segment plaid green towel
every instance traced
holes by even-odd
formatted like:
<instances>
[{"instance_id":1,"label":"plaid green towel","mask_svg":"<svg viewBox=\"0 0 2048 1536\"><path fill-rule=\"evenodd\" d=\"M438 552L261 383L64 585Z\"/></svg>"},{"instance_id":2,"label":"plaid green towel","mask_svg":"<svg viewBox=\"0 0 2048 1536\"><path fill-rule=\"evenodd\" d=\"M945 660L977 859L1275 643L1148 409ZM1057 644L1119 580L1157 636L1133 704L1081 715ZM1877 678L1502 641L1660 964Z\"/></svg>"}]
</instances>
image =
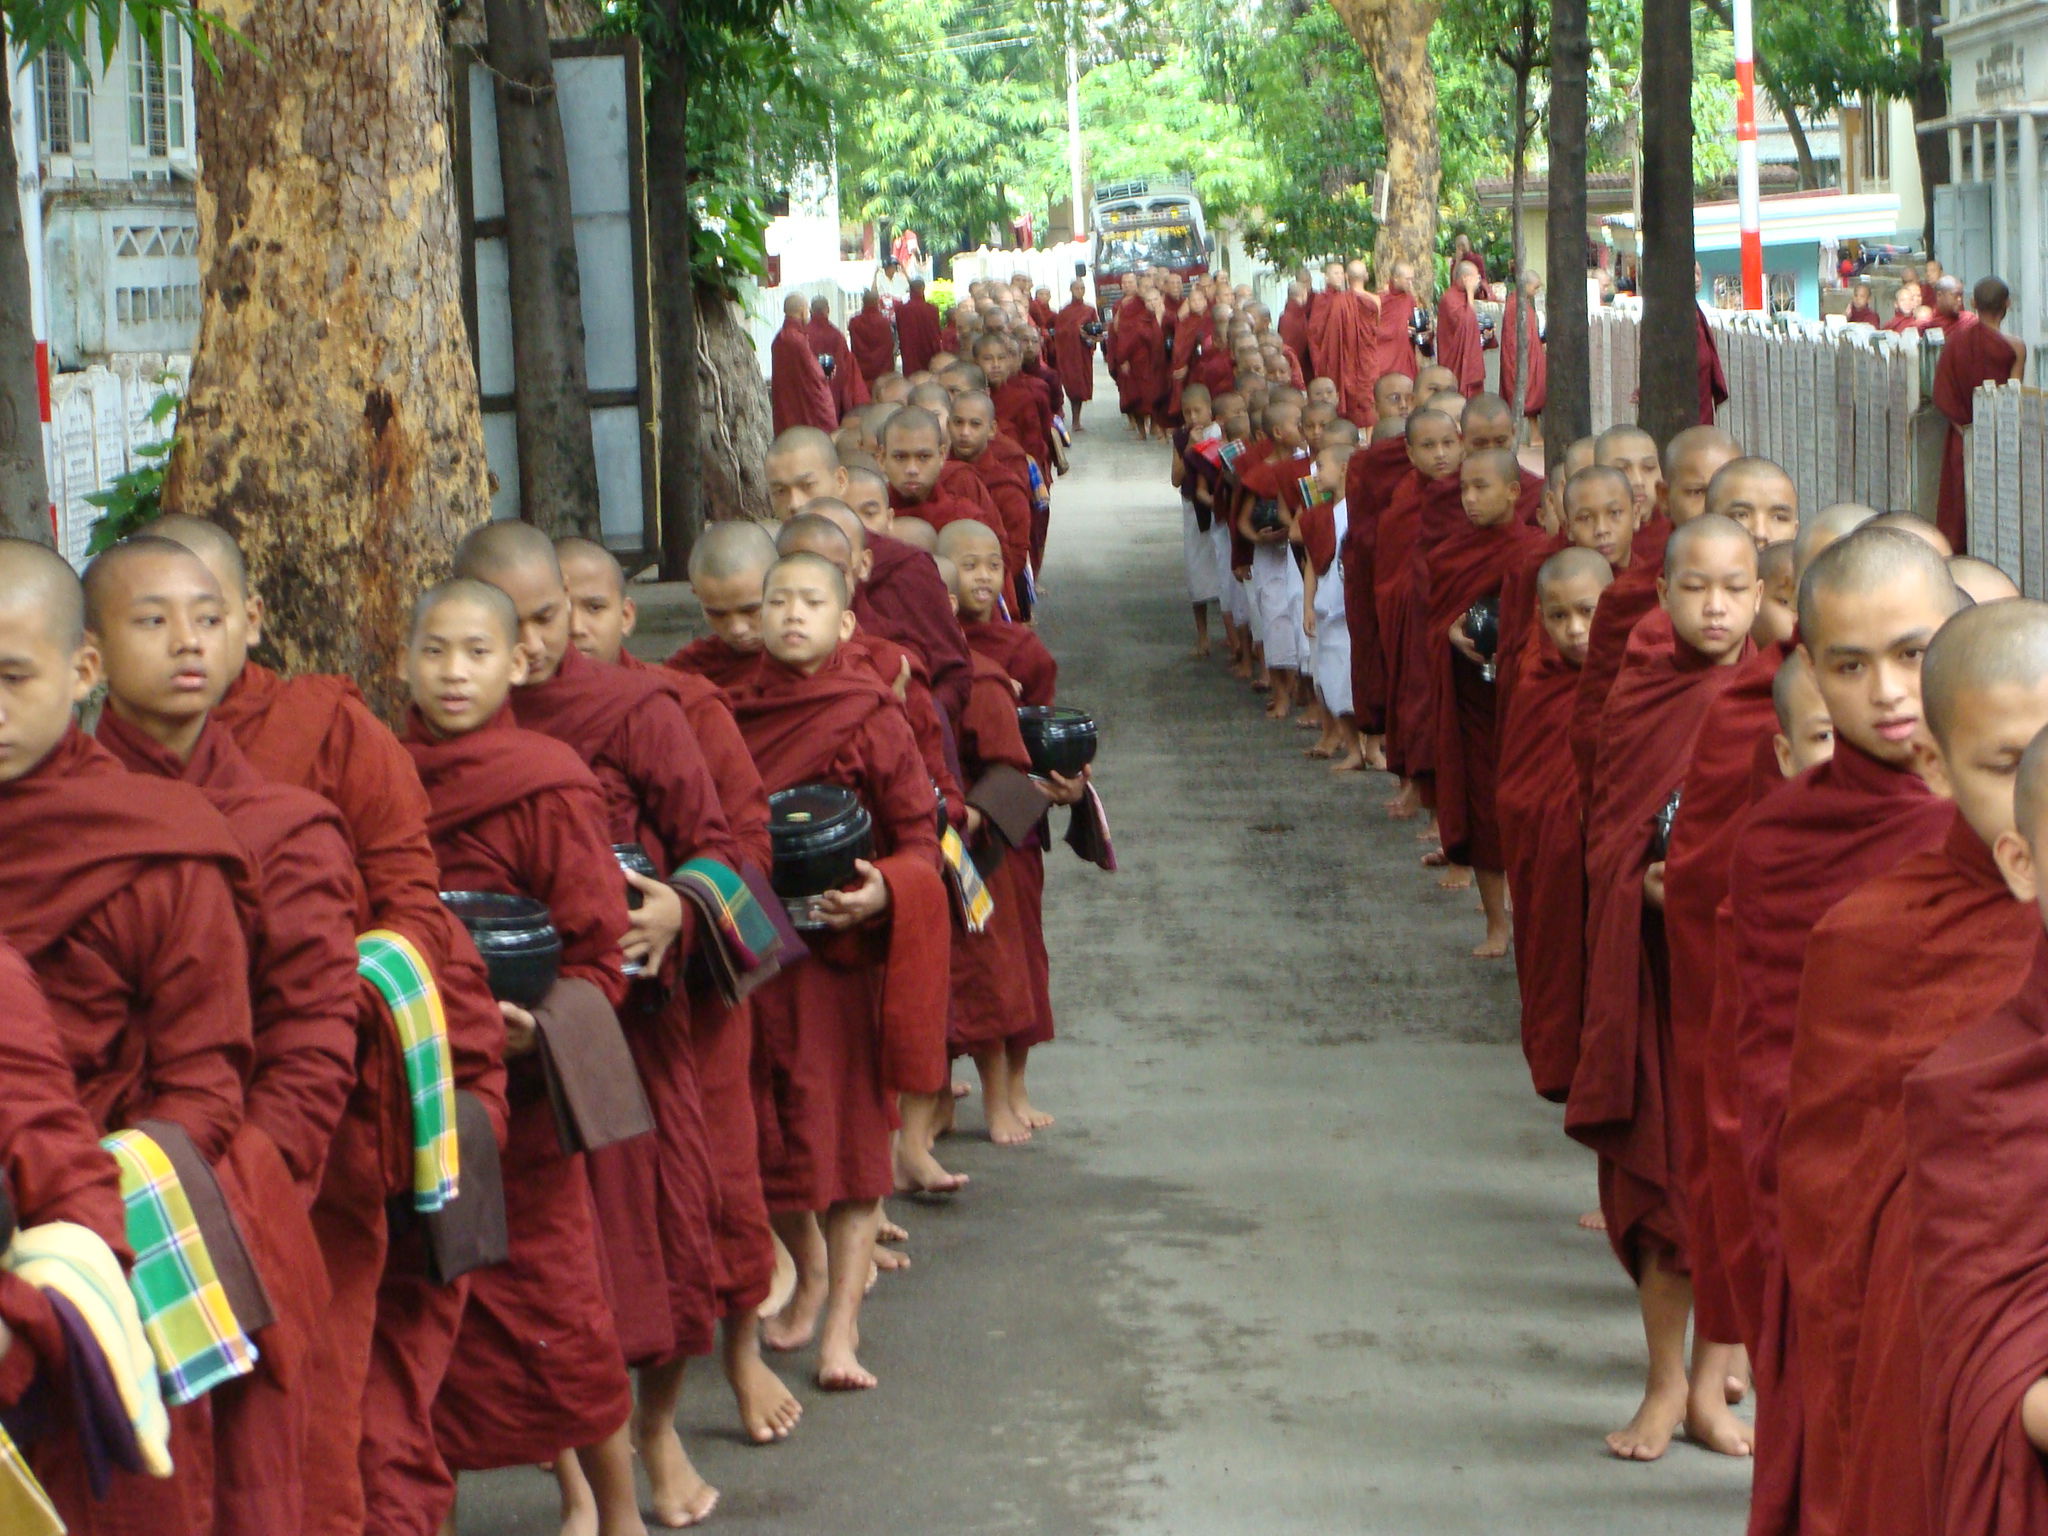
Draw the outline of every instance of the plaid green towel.
<instances>
[{"instance_id":1,"label":"plaid green towel","mask_svg":"<svg viewBox=\"0 0 2048 1536\"><path fill-rule=\"evenodd\" d=\"M460 1173L453 1066L442 1003L429 966L409 939L391 930L372 930L358 936L358 973L370 981L389 1006L401 1044L413 1116L414 1208L423 1213L439 1212L458 1195Z\"/></svg>"},{"instance_id":2,"label":"plaid green towel","mask_svg":"<svg viewBox=\"0 0 2048 1536\"><path fill-rule=\"evenodd\" d=\"M102 1139L118 1168L126 1215L127 1238L136 1258L129 1279L157 1367L165 1400L172 1405L189 1404L218 1385L253 1371L259 1353L234 1316L198 1227L185 1191L161 1146L140 1131L124 1130Z\"/></svg>"},{"instance_id":3,"label":"plaid green towel","mask_svg":"<svg viewBox=\"0 0 2048 1536\"><path fill-rule=\"evenodd\" d=\"M13 1536L63 1536L66 1527L47 1494L31 1470L18 1446L4 1426L0 1424L0 1528Z\"/></svg>"},{"instance_id":4,"label":"plaid green towel","mask_svg":"<svg viewBox=\"0 0 2048 1536\"><path fill-rule=\"evenodd\" d=\"M951 888L958 902L964 924L970 933L982 933L994 909L993 899L973 862L963 841L950 825L942 836L942 849Z\"/></svg>"},{"instance_id":5,"label":"plaid green towel","mask_svg":"<svg viewBox=\"0 0 2048 1536\"><path fill-rule=\"evenodd\" d=\"M716 941L726 953L735 972L744 977L764 967L780 965L784 946L781 936L741 876L723 863L699 856L686 862L673 873L671 880L709 919Z\"/></svg>"}]
</instances>

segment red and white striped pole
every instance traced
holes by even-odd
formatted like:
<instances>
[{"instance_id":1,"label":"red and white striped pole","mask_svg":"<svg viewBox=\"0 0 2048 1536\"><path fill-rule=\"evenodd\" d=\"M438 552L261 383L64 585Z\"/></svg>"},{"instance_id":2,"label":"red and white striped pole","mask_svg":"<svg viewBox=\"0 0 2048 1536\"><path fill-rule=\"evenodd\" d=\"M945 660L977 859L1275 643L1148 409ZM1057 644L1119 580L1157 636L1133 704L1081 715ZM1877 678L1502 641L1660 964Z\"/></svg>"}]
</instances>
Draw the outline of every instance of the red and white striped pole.
<instances>
[{"instance_id":1,"label":"red and white striped pole","mask_svg":"<svg viewBox=\"0 0 2048 1536\"><path fill-rule=\"evenodd\" d=\"M1738 191L1743 308L1753 311L1764 309L1763 263L1761 247L1752 0L1733 0L1732 21L1737 110Z\"/></svg>"}]
</instances>

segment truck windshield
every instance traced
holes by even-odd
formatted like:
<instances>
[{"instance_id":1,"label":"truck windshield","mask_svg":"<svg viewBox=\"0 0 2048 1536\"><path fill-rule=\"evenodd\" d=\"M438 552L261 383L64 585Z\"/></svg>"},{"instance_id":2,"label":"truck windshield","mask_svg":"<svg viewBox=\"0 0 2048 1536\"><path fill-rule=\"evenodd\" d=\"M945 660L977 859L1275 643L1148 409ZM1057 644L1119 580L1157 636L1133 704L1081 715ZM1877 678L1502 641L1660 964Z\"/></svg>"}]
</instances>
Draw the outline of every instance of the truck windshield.
<instances>
[{"instance_id":1,"label":"truck windshield","mask_svg":"<svg viewBox=\"0 0 2048 1536\"><path fill-rule=\"evenodd\" d=\"M1190 222L1174 221L1135 227L1103 227L1097 262L1099 269L1105 272L1126 272L1143 265L1178 268L1196 264L1203 260L1205 254Z\"/></svg>"}]
</instances>

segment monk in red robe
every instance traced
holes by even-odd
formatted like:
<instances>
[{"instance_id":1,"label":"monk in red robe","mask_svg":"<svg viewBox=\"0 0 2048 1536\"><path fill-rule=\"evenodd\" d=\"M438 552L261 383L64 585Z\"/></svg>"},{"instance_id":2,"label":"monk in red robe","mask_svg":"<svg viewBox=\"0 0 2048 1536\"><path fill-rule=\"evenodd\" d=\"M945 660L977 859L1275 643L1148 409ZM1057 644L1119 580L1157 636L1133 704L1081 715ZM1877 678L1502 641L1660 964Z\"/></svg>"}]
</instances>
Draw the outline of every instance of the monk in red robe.
<instances>
[{"instance_id":1,"label":"monk in red robe","mask_svg":"<svg viewBox=\"0 0 2048 1536\"><path fill-rule=\"evenodd\" d=\"M880 293L870 288L863 295L861 308L850 318L846 329L855 364L865 385L871 388L875 381L896 367L896 334L889 315L882 307Z\"/></svg>"},{"instance_id":2,"label":"monk in red robe","mask_svg":"<svg viewBox=\"0 0 2048 1536\"><path fill-rule=\"evenodd\" d=\"M1439 300L1436 316L1436 356L1439 364L1453 373L1458 391L1469 398L1484 389L1484 362L1482 338L1474 301L1480 287L1480 273L1469 260L1460 260L1453 272L1451 284Z\"/></svg>"},{"instance_id":3,"label":"monk in red robe","mask_svg":"<svg viewBox=\"0 0 2048 1536\"><path fill-rule=\"evenodd\" d=\"M1494 604L1496 639L1501 588L1509 572L1550 541L1515 515L1521 474L1513 453L1502 447L1467 454L1460 467L1461 503L1468 526L1448 535L1430 552L1427 633L1431 648L1437 740L1436 808L1444 850L1452 865L1473 868L1486 920L1486 935L1471 953L1478 959L1504 958L1511 939L1501 827L1495 812L1495 786L1500 767L1499 725L1492 667L1495 651L1480 652L1468 631L1468 613L1482 601Z\"/></svg>"},{"instance_id":4,"label":"monk in red robe","mask_svg":"<svg viewBox=\"0 0 2048 1536\"><path fill-rule=\"evenodd\" d=\"M1979 387L2020 378L2024 367L2024 351L2001 330L2010 306L2009 289L1994 277L1980 280L1974 294L1976 317L1972 323L1950 327L1938 358L1933 385L1933 403L1949 423L1944 442L1936 523L1958 553L1966 550L1968 527L1963 436L1974 420L1974 394Z\"/></svg>"},{"instance_id":5,"label":"monk in red robe","mask_svg":"<svg viewBox=\"0 0 2048 1536\"><path fill-rule=\"evenodd\" d=\"M1347 461L1346 494L1348 525L1339 552L1346 592L1345 619L1350 632L1353 704L1365 754L1373 766L1385 766L1382 743L1386 723L1387 679L1375 598L1375 557L1379 521L1399 484L1409 470L1405 432L1406 412L1395 408L1396 382L1406 382L1404 376L1386 375L1375 388L1376 405L1380 406L1372 443Z\"/></svg>"},{"instance_id":6,"label":"monk in red robe","mask_svg":"<svg viewBox=\"0 0 2048 1536\"><path fill-rule=\"evenodd\" d=\"M1515 919L1513 929L1524 1053L1537 1094L1555 1103L1565 1099L1577 1061L1582 1005L1585 891L1578 782L1564 733L1596 606L1613 578L1611 567L1594 550L1563 549L1545 561L1536 576L1540 648L1513 691L1501 727L1496 809Z\"/></svg>"},{"instance_id":7,"label":"monk in red robe","mask_svg":"<svg viewBox=\"0 0 2048 1536\"><path fill-rule=\"evenodd\" d=\"M562 943L559 976L549 996L530 1008L502 1000L512 1112L503 1164L510 1257L475 1274L455 1352L435 1405L435 1430L444 1458L459 1472L552 1461L572 1446L588 1482L597 1530L627 1533L641 1529L627 1424L633 1405L625 1361L605 1295L582 1153L564 1151L538 1052L540 1030L571 982L594 990L609 1009L626 996L619 940L629 922L607 836L604 800L595 777L569 747L515 726L508 699L528 669L516 611L503 592L478 580L456 579L428 591L416 608L407 661L413 705L405 741L431 800L431 832L447 889L526 896L542 902Z\"/></svg>"},{"instance_id":8,"label":"monk in red robe","mask_svg":"<svg viewBox=\"0 0 2048 1536\"><path fill-rule=\"evenodd\" d=\"M652 1149L632 1141L592 1154L590 1176L612 1276L612 1301L627 1359L640 1368L641 1389L633 1436L656 1484L656 1504L666 1517L705 1512L716 1496L691 1467L673 1423L685 1360L710 1351L720 1313L710 1226L713 1203L686 989L677 984L697 936L693 911L664 880L625 877L643 899L624 935L624 954L644 975L620 1016L657 1124ZM608 846L638 842L660 870L673 871L700 856L734 869L741 860L702 754L676 701L654 677L593 664L570 645L570 600L552 543L531 525L499 522L472 532L458 549L455 570L505 591L515 607L530 668L512 698L518 724L568 745L592 769L605 796ZM661 1274L644 1277L622 1268L626 1255L659 1252ZM644 1156L653 1152L652 1203Z\"/></svg>"},{"instance_id":9,"label":"monk in red robe","mask_svg":"<svg viewBox=\"0 0 2048 1536\"><path fill-rule=\"evenodd\" d=\"M1698 380L1698 422L1702 425L1713 425L1716 419L1718 407L1728 399L1729 391L1715 335L1703 309L1696 305L1696 368ZM1696 288L1701 280L1696 263Z\"/></svg>"},{"instance_id":10,"label":"monk in red robe","mask_svg":"<svg viewBox=\"0 0 2048 1536\"><path fill-rule=\"evenodd\" d=\"M1538 423L1547 402L1547 359L1536 296L1542 287L1541 278L1533 272L1525 274L1505 303L1501 328L1500 394L1512 403L1519 384L1523 389L1521 412L1531 423ZM1532 428L1529 447L1541 446L1540 425ZM1526 360L1526 382L1522 362Z\"/></svg>"},{"instance_id":11,"label":"monk in red robe","mask_svg":"<svg viewBox=\"0 0 2048 1536\"><path fill-rule=\"evenodd\" d=\"M1644 1400L1631 1422L1606 1440L1611 1453L1626 1460L1654 1460L1662 1455L1688 1410L1686 1324L1691 1302L1683 1189L1673 1131L1668 978L1662 932L1663 862L1649 835L1659 811L1680 782L1702 714L1746 653L1758 598L1755 546L1738 524L1705 514L1672 533L1657 596L1672 622L1673 645L1638 654L1607 700L1587 815L1587 912L1585 998L1579 1058L1567 1103L1566 1130L1599 1153L1601 1206L1610 1242L1638 1288L1650 1361ZM1747 1454L1746 1442L1712 1443L1727 1454Z\"/></svg>"},{"instance_id":12,"label":"monk in red robe","mask_svg":"<svg viewBox=\"0 0 2048 1536\"><path fill-rule=\"evenodd\" d=\"M1053 353L1074 430L1080 431L1082 406L1093 397L1096 339L1083 329L1098 322L1097 310L1086 301L1086 281L1077 277L1070 285L1070 300L1056 314L1053 326Z\"/></svg>"},{"instance_id":13,"label":"monk in red robe","mask_svg":"<svg viewBox=\"0 0 2048 1536\"><path fill-rule=\"evenodd\" d=\"M895 307L895 320L904 376L928 370L933 357L940 351L940 319L938 311L925 297L926 284L922 278L912 278L908 284L909 296Z\"/></svg>"},{"instance_id":14,"label":"monk in red robe","mask_svg":"<svg viewBox=\"0 0 2048 1536\"><path fill-rule=\"evenodd\" d=\"M1802 1368L1805 1433L1800 1512L1817 1527L1862 1536L1931 1531L1920 1403L1921 1327L1914 1295L1901 1099L1904 1078L1929 1053L2023 985L2042 937L2036 910L2011 899L1992 852L2000 838L2015 835L2012 765L2048 721L2048 604L2011 599L1959 612L1927 647L1921 696L1934 749L1930 765L1955 801L1955 815L1942 845L1909 857L1843 899L1814 929L1803 968L1780 1161L1781 1224Z\"/></svg>"},{"instance_id":15,"label":"monk in red robe","mask_svg":"<svg viewBox=\"0 0 2048 1536\"><path fill-rule=\"evenodd\" d=\"M1351 272L1332 263L1336 285L1331 287L1332 276L1326 272L1326 286L1308 322L1308 342L1316 374L1332 378L1338 385L1341 414L1364 428L1372 424L1373 355L1381 318L1373 295L1365 288L1363 263L1357 265L1357 282Z\"/></svg>"},{"instance_id":16,"label":"monk in red robe","mask_svg":"<svg viewBox=\"0 0 2048 1536\"><path fill-rule=\"evenodd\" d=\"M1849 324L1862 324L1877 328L1882 327L1882 318L1872 304L1872 289L1869 283L1858 282L1852 289L1850 305L1846 312L1845 318Z\"/></svg>"},{"instance_id":17,"label":"monk in red robe","mask_svg":"<svg viewBox=\"0 0 2048 1536\"><path fill-rule=\"evenodd\" d=\"M1401 260L1392 266L1386 289L1378 295L1379 307L1369 372L1374 379L1389 373L1398 373L1412 378L1416 375L1418 364L1411 326L1417 308L1414 267Z\"/></svg>"},{"instance_id":18,"label":"monk in red robe","mask_svg":"<svg viewBox=\"0 0 2048 1536\"><path fill-rule=\"evenodd\" d=\"M858 1319L879 1220L879 1202L894 1186L885 1088L899 1056L922 1053L917 1026L931 1014L927 993L936 987L943 1019L945 922L931 788L906 721L886 686L840 650L856 624L842 578L831 564L811 554L784 556L769 572L762 599L766 658L734 697L735 714L770 792L821 781L859 789L873 819L877 858L857 862L858 885L812 899L818 929L811 963L783 972L754 994L778 1151L763 1169L771 1213L786 1242L801 1247L805 1222L822 1218L827 1258L826 1295L811 1294L817 1277L805 1272L790 1306L819 1326L818 1384L830 1390L860 1390L877 1384L857 1358Z\"/></svg>"},{"instance_id":19,"label":"monk in red robe","mask_svg":"<svg viewBox=\"0 0 2048 1536\"><path fill-rule=\"evenodd\" d=\"M305 1497L308 1531L337 1536L369 1526L430 1534L439 1523L448 1476L434 1447L429 1416L467 1292L467 1280L441 1286L428 1278L424 1234L416 1223L394 1234L387 1222L387 1199L410 1196L413 1176L410 1098L395 1025L380 994L359 986L357 1082L332 1144L312 1218L325 1257L332 1298L314 1346L310 1377L327 1384L311 1424ZM474 945L438 899L438 871L426 832L427 800L405 750L345 678L309 674L287 679L247 659L262 635L263 609L234 540L211 522L171 514L151 524L151 532L183 543L205 563L224 593L222 679L211 712L264 777L312 791L338 808L348 829L363 890L357 930L390 929L403 935L427 960L442 1001L457 1087L478 1101L501 1137L505 1120L503 1026Z\"/></svg>"},{"instance_id":20,"label":"monk in red robe","mask_svg":"<svg viewBox=\"0 0 2048 1536\"><path fill-rule=\"evenodd\" d=\"M773 427L778 434L794 426L811 426L829 432L838 425L839 415L830 383L823 372L809 328L807 303L801 294L790 294L784 303L785 323L770 345L771 371L770 387Z\"/></svg>"},{"instance_id":21,"label":"monk in red robe","mask_svg":"<svg viewBox=\"0 0 2048 1536\"><path fill-rule=\"evenodd\" d=\"M253 1062L245 934L255 917L254 869L240 841L199 789L129 772L74 725L73 710L99 683L99 655L86 641L82 590L68 564L43 546L0 539L0 652L8 661L7 731L0 739L0 846L5 846L7 879L0 883L0 938L22 953L41 981L83 1108L99 1135L157 1119L176 1125L211 1164L224 1159L244 1120L244 1085ZM211 1405L203 1398L171 1411L172 1476L162 1480L116 1471L108 1499L88 1504L86 1454L73 1437L48 1439L38 1447L40 1479L85 1532L157 1531L202 1536L212 1528Z\"/></svg>"},{"instance_id":22,"label":"monk in red robe","mask_svg":"<svg viewBox=\"0 0 2048 1536\"><path fill-rule=\"evenodd\" d=\"M1120 305L1109 361L1119 389L1119 408L1131 429L1142 438L1149 438L1155 430L1154 416L1164 398L1166 387L1166 349L1162 304L1155 296L1147 300L1142 293Z\"/></svg>"},{"instance_id":23,"label":"monk in red robe","mask_svg":"<svg viewBox=\"0 0 2048 1536\"><path fill-rule=\"evenodd\" d=\"M852 354L853 350L847 336L831 319L830 301L822 296L813 299L807 329L815 356L819 358L822 372L826 358L833 360L827 379L833 401L836 421L843 421L853 411L868 403L871 398L867 381Z\"/></svg>"},{"instance_id":24,"label":"monk in red robe","mask_svg":"<svg viewBox=\"0 0 2048 1536\"><path fill-rule=\"evenodd\" d=\"M1309 285L1304 279L1297 278L1290 282L1287 298L1274 327L1283 342L1306 367L1311 354L1309 327Z\"/></svg>"},{"instance_id":25,"label":"monk in red robe","mask_svg":"<svg viewBox=\"0 0 2048 1536\"><path fill-rule=\"evenodd\" d=\"M9 1088L0 1106L0 1181L11 1199L13 1219L22 1230L59 1221L73 1223L95 1235L124 1265L131 1260L117 1170L82 1104L52 1013L28 964L8 942L0 943L0 1073ZM0 1324L7 1347L0 1355L0 1409L15 1410L35 1396L54 1407L51 1427L24 1448L35 1467L84 1463L74 1435L68 1381L75 1378L64 1325L47 1292L12 1272L0 1271ZM82 1478L69 1488L47 1490L70 1531L93 1531L93 1506L73 1503L85 1491Z\"/></svg>"},{"instance_id":26,"label":"monk in red robe","mask_svg":"<svg viewBox=\"0 0 2048 1536\"><path fill-rule=\"evenodd\" d=\"M355 1076L357 879L344 826L335 807L309 792L266 780L250 766L224 728L208 721L208 700L221 678L224 595L203 562L175 541L143 536L114 547L94 560L85 580L89 634L105 665L109 705L99 721L98 741L132 771L196 785L228 821L255 861L261 910L250 943L254 1068L245 1090L245 1120L220 1165L221 1178L278 1316L258 1337L258 1371L217 1388L209 1399L215 1427L216 1531L260 1535L304 1523L303 1450L311 1407L301 1374L327 1302L327 1277L316 1235L307 1217Z\"/></svg>"},{"instance_id":27,"label":"monk in red robe","mask_svg":"<svg viewBox=\"0 0 2048 1536\"><path fill-rule=\"evenodd\" d=\"M946 416L934 414L934 406L914 404L900 409L882 429L881 465L889 481L892 512L921 519L936 529L961 518L996 520L998 515L992 496L973 470L950 458ZM943 397L943 388L932 386Z\"/></svg>"},{"instance_id":28,"label":"monk in red robe","mask_svg":"<svg viewBox=\"0 0 2048 1536\"><path fill-rule=\"evenodd\" d=\"M1935 1049L1902 1085L1905 1186L1898 1201L1908 1225L1920 1333L1917 1425L1930 1498L1908 1513L1948 1536L1984 1536L2048 1525L2048 1383L2048 1304L2040 1284L2048 1254L2041 1196L2048 1151L2048 943L2037 943L2027 978L2006 1004ZM2048 852L2048 743L2038 737L2022 759L2016 785L2017 827L2003 836L1994 852L2008 888L2039 923L2042 859Z\"/></svg>"},{"instance_id":29,"label":"monk in red robe","mask_svg":"<svg viewBox=\"0 0 2048 1536\"><path fill-rule=\"evenodd\" d=\"M1779 788L1750 814L1731 864L1728 903L1733 919L1727 967L1735 982L1733 1036L1750 1223L1765 1276L1751 1359L1760 1397L1751 1529L1758 1533L1800 1529L1804 1399L1796 1319L1791 1312L1779 1194L1780 1154L1802 964L1812 928L1843 895L1912 854L1937 846L1950 828L1951 812L1913 769L1924 729L1919 664L1928 643L1961 600L1944 564L1926 543L1894 529L1863 528L1826 548L1800 581L1800 642L1833 722L1833 760Z\"/></svg>"},{"instance_id":30,"label":"monk in red robe","mask_svg":"<svg viewBox=\"0 0 2048 1536\"><path fill-rule=\"evenodd\" d=\"M993 504L994 517L975 520L989 522L1003 542L1007 589L1005 596L1014 617L1029 617L1018 609L1017 574L1027 569L1032 545L1032 486L1022 453L1007 457L1016 445L998 431L993 401L981 391L967 391L955 396L947 423L950 451L954 461L966 465L980 481Z\"/></svg>"},{"instance_id":31,"label":"monk in red robe","mask_svg":"<svg viewBox=\"0 0 2048 1536\"><path fill-rule=\"evenodd\" d=\"M752 1013L746 1000L729 1004L711 986L691 985L691 1044L717 1201L713 1213L724 1370L749 1438L761 1444L788 1437L802 1415L801 1405L762 1360L758 1311L770 1291L775 1267L774 1243L762 1190L752 1079ZM741 860L764 878L772 864L766 795L722 689L699 673L669 666L654 673L678 699L704 757ZM598 665L652 671L624 647L638 617L617 559L590 541L570 537L556 543L571 606L571 645ZM758 542L769 551L762 568L773 559L764 535Z\"/></svg>"}]
</instances>

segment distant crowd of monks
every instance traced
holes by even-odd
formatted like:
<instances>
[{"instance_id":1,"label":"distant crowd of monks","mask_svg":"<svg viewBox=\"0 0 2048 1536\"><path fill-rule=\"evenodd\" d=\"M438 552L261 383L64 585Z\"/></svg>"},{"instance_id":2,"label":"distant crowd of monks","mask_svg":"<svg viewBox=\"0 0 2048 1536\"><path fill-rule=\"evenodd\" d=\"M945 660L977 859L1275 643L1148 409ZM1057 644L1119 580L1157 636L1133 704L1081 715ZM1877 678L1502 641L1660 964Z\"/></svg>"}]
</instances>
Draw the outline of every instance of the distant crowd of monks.
<instances>
[{"instance_id":1,"label":"distant crowd of monks","mask_svg":"<svg viewBox=\"0 0 2048 1536\"><path fill-rule=\"evenodd\" d=\"M1330 267L1318 292L1297 283L1278 322L1215 283L1140 282L1134 336L1178 305L1168 371L1139 370L1124 407L1170 437L1199 655L1217 602L1235 676L1267 695L1266 717L1319 731L1308 755L1394 776L1388 816L1423 820L1423 862L1448 889L1476 886L1486 924L1474 958L1514 957L1531 1085L1598 1160L1599 1229L1638 1291L1648 1366L1641 1406L1605 1442L1616 1458L1657 1461L1675 1439L1754 1462L1752 1536L1972 1536L2048 1531L2048 891L2034 861L2048 843L2048 608L1961 547L1960 503L1945 489L1940 522L1859 505L1803 506L1791 476L1713 424L1718 370L1702 350L1701 421L1662 443L1629 424L1552 448L1547 475L1522 467L1516 410L1484 385L1480 350L1460 313L1483 276L1459 256L1429 363L1411 345L1412 274L1400 267L1377 293L1362 264ZM2001 333L2005 285L1986 279L1969 314L1949 310L1935 404L1963 424L1975 385L2019 376L2021 350ZM1521 394L1543 403L1540 341Z\"/></svg>"},{"instance_id":2,"label":"distant crowd of monks","mask_svg":"<svg viewBox=\"0 0 2048 1536\"><path fill-rule=\"evenodd\" d=\"M903 1258L885 1198L964 1198L936 1154L955 1117L954 1060L973 1059L988 1138L1016 1146L1053 1124L1027 1092L1029 1057L1055 1030L1041 912L1054 807L1082 859L1115 865L1090 768L1064 773L1033 757L1019 711L1054 704L1058 667L1026 617L1034 609L1067 408L1043 361L1058 328L1008 292L923 333L915 295L888 318L889 367L861 318L832 370L862 397L781 431L762 464L775 516L704 529L688 571L710 631L657 666L633 655L634 591L606 548L511 521L472 531L402 624L404 715L381 721L349 678L281 674L252 659L268 620L233 538L213 523L168 516L75 571L42 545L0 539L0 1233L0 1526L11 1536L432 1536L453 1529L460 1472L549 1466L572 1536L630 1536L705 1520L719 1495L693 1468L675 1426L687 1362L717 1351L747 1440L770 1445L797 1430L803 1404L762 1353L812 1351L818 1389L874 1389L871 1354L914 1360L913 1330L861 1332L863 1296ZM869 822L866 850L832 889L779 896L776 794L851 792Z\"/></svg>"}]
</instances>

